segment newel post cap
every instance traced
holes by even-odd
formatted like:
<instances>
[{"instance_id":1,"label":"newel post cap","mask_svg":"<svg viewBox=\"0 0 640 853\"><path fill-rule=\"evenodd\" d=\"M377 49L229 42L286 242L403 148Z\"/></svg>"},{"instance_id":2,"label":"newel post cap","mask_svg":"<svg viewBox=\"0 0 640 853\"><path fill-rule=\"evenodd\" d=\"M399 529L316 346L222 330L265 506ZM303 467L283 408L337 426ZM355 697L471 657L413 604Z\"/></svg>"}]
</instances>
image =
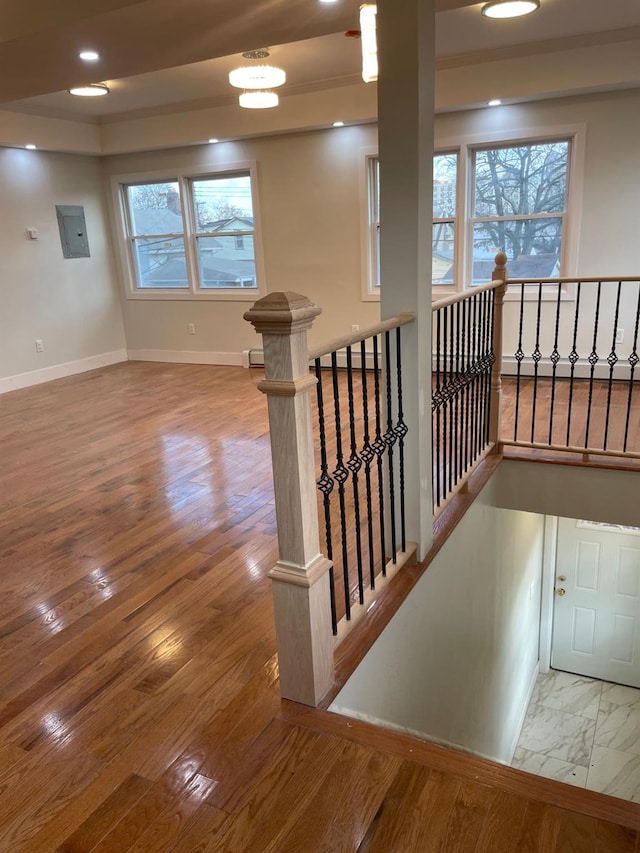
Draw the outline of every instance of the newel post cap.
<instances>
[{"instance_id":1,"label":"newel post cap","mask_svg":"<svg viewBox=\"0 0 640 853\"><path fill-rule=\"evenodd\" d=\"M495 281L499 280L506 281L507 273L506 267L508 258L505 252L501 251L495 255L495 268L493 272L492 280Z\"/></svg>"},{"instance_id":2,"label":"newel post cap","mask_svg":"<svg viewBox=\"0 0 640 853\"><path fill-rule=\"evenodd\" d=\"M263 334L286 335L296 332L305 331L311 327L315 318L321 313L321 309L304 296L290 291L285 292L274 292L257 301L252 308L243 315L245 320L251 323L257 332Z\"/></svg>"}]
</instances>

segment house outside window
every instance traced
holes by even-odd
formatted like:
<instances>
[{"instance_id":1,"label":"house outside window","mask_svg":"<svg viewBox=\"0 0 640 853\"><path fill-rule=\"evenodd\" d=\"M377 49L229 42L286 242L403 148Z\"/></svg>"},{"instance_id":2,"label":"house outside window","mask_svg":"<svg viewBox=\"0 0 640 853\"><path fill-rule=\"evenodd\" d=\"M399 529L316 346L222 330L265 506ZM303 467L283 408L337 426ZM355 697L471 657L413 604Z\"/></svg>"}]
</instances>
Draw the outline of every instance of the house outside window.
<instances>
[{"instance_id":1,"label":"house outside window","mask_svg":"<svg viewBox=\"0 0 640 853\"><path fill-rule=\"evenodd\" d=\"M254 298L264 291L261 258L257 256L257 228L254 213L255 190L250 169L194 176L180 175L155 179L126 181L115 179L122 213L123 263L128 280L128 295L133 298L151 295L155 298Z\"/></svg>"}]
</instances>

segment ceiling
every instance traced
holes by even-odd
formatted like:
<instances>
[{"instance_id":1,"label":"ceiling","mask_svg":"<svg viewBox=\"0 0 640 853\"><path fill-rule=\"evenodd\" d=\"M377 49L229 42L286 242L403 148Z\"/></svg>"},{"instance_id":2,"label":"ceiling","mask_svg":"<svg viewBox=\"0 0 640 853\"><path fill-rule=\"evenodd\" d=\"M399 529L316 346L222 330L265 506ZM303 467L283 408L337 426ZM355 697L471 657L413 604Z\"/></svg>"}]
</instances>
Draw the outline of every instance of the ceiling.
<instances>
[{"instance_id":1,"label":"ceiling","mask_svg":"<svg viewBox=\"0 0 640 853\"><path fill-rule=\"evenodd\" d=\"M352 83L359 78L360 42L345 38L344 30L358 28L358 0L340 0L326 5L315 0L87 0L24 0L0 4L0 106L9 111L103 123L137 116L232 103L238 94L228 85L227 72L242 62L241 51L270 46L271 61L288 71L283 95ZM480 5L464 0L437 0L436 31L437 62L444 67L487 61L494 57L546 52L550 45L561 48L640 38L640 2L632 0L541 0L541 9L533 15L516 20L496 21L480 16ZM108 81L112 93L96 100L69 96L67 88L75 83ZM100 52L102 60L90 67L77 58L78 51L89 46Z\"/></svg>"}]
</instances>

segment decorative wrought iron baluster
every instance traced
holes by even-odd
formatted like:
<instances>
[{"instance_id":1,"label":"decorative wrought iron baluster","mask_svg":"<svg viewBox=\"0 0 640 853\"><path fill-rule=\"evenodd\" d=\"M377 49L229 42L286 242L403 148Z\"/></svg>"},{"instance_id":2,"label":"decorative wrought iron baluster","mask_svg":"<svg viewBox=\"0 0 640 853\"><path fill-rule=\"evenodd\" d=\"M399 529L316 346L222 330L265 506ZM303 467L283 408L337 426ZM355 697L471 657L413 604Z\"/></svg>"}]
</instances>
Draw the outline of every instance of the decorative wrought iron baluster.
<instances>
[{"instance_id":1,"label":"decorative wrought iron baluster","mask_svg":"<svg viewBox=\"0 0 640 853\"><path fill-rule=\"evenodd\" d=\"M394 446L396 442L396 437L393 427L391 365L391 353L389 332L384 332L384 346L386 373L387 428L384 437L387 449L390 525L392 552L392 561L395 565L397 559L396 553L397 549L396 521L395 488Z\"/></svg>"},{"instance_id":2,"label":"decorative wrought iron baluster","mask_svg":"<svg viewBox=\"0 0 640 853\"><path fill-rule=\"evenodd\" d=\"M371 477L371 463L376 456L370 442L368 387L367 367L366 363L367 355L364 339L360 344L361 364L362 398L363 424L363 444L360 456L364 463L365 469L365 484L369 561L370 588L375 590L375 559L373 525L372 490Z\"/></svg>"},{"instance_id":3,"label":"decorative wrought iron baluster","mask_svg":"<svg viewBox=\"0 0 640 853\"><path fill-rule=\"evenodd\" d=\"M493 341L495 317L495 290L486 293L488 310L488 321L486 324L486 357L485 362L486 390L485 394L486 404L486 414L484 428L484 434L483 449L488 446L490 438L491 408L491 388L492 368L495 360L495 356L493 350Z\"/></svg>"},{"instance_id":4,"label":"decorative wrought iron baluster","mask_svg":"<svg viewBox=\"0 0 640 853\"><path fill-rule=\"evenodd\" d=\"M555 322L554 341L553 349L550 358L552 365L552 382L550 406L548 444L552 444L556 382L557 367L560 360L560 354L558 348L561 301L561 284L557 282L557 292Z\"/></svg>"},{"instance_id":5,"label":"decorative wrought iron baluster","mask_svg":"<svg viewBox=\"0 0 640 853\"><path fill-rule=\"evenodd\" d=\"M567 422L566 445L567 447L571 446L570 441L570 433L572 413L572 407L575 371L575 366L579 359L579 355L577 351L577 342L581 289L582 283L578 281L576 293L572 347L571 351L569 355L570 369L569 397L567 411Z\"/></svg>"},{"instance_id":6,"label":"decorative wrought iron baluster","mask_svg":"<svg viewBox=\"0 0 640 853\"><path fill-rule=\"evenodd\" d=\"M435 315L436 321L436 380L435 389L432 395L432 412L435 412L435 468L433 480L434 480L434 497L435 507L440 507L441 503L441 417L442 413L441 378L441 374L440 367L442 355L441 328L441 310L437 310Z\"/></svg>"},{"instance_id":7,"label":"decorative wrought iron baluster","mask_svg":"<svg viewBox=\"0 0 640 853\"><path fill-rule=\"evenodd\" d=\"M454 471L454 487L462 475L459 466L461 440L460 439L460 428L461 424L460 409L461 388L460 365L460 302L456 302L454 311L455 317L455 361L454 384L453 390L454 394L454 430L455 444L453 457Z\"/></svg>"},{"instance_id":8,"label":"decorative wrought iron baluster","mask_svg":"<svg viewBox=\"0 0 640 853\"><path fill-rule=\"evenodd\" d=\"M408 430L403 415L402 373L401 350L401 330L399 326L396 330L396 358L397 380L397 421L394 432L398 441L399 457L400 526L401 538L401 551L406 552L406 525L405 502L405 461L404 448L405 440Z\"/></svg>"},{"instance_id":9,"label":"decorative wrought iron baluster","mask_svg":"<svg viewBox=\"0 0 640 853\"><path fill-rule=\"evenodd\" d=\"M542 283L538 283L538 291L536 321L536 331L535 346L532 355L532 359L534 363L534 373L533 394L532 407L531 430L531 443L534 443L535 439L536 408L537 402L539 365L542 355L540 348L541 307L542 303Z\"/></svg>"},{"instance_id":10,"label":"decorative wrought iron baluster","mask_svg":"<svg viewBox=\"0 0 640 853\"><path fill-rule=\"evenodd\" d=\"M480 336L479 319L478 294L474 293L472 296L472 335L473 369L474 375L473 386L472 421L473 455L475 460L479 454L480 450L479 427L480 421L479 412L479 408L481 401L481 376L479 368L480 360Z\"/></svg>"},{"instance_id":11,"label":"decorative wrought iron baluster","mask_svg":"<svg viewBox=\"0 0 640 853\"><path fill-rule=\"evenodd\" d=\"M315 373L317 380L316 389L318 413L320 452L320 477L316 484L323 497L323 505L325 528L325 543L327 557L332 563L329 573L331 613L333 634L337 636L337 621L335 587L335 578L333 564L332 528L331 519L331 502L330 498L334 487L334 482L329 473L327 457L327 448L322 379L321 361L319 357L315 361Z\"/></svg>"},{"instance_id":12,"label":"decorative wrought iron baluster","mask_svg":"<svg viewBox=\"0 0 640 853\"><path fill-rule=\"evenodd\" d=\"M523 282L521 289L518 340L518 346L514 356L517 362L516 395L514 422L514 441L517 441L517 437L519 416L520 392L522 362L525 356L523 349L523 330L524 308L525 301L524 298L525 286Z\"/></svg>"},{"instance_id":13,"label":"decorative wrought iron baluster","mask_svg":"<svg viewBox=\"0 0 640 853\"><path fill-rule=\"evenodd\" d=\"M640 282L638 282L638 297L635 315L635 326L633 338L632 351L628 359L630 367L629 389L628 393L623 450L627 451L629 429L630 417L634 384L634 375L636 367L640 359L637 352L638 344L638 337L640 322Z\"/></svg>"},{"instance_id":14,"label":"decorative wrought iron baluster","mask_svg":"<svg viewBox=\"0 0 640 853\"><path fill-rule=\"evenodd\" d=\"M355 426L355 410L353 380L352 347L348 345L346 349L347 365L347 381L350 445L350 455L346 464L351 474L353 491L357 570L359 603L364 604L364 584L362 555L361 526L358 475L363 463L358 455Z\"/></svg>"},{"instance_id":15,"label":"decorative wrought iron baluster","mask_svg":"<svg viewBox=\"0 0 640 853\"><path fill-rule=\"evenodd\" d=\"M448 386L447 388L449 404L449 448L447 464L448 470L448 492L451 493L455 484L454 472L455 446L454 416L455 406L455 377L454 368L455 346L454 347L455 338L453 306L448 306L444 309L449 315L450 337L449 343L450 347L449 360Z\"/></svg>"},{"instance_id":16,"label":"decorative wrought iron baluster","mask_svg":"<svg viewBox=\"0 0 640 853\"><path fill-rule=\"evenodd\" d=\"M469 317L469 303L466 299L462 305L462 317L463 323L461 339L462 351L462 366L464 378L464 397L463 410L464 422L463 433L464 437L463 460L463 472L467 472L469 465L469 419L470 397L470 363L468 349L469 341L470 337L468 333Z\"/></svg>"},{"instance_id":17,"label":"decorative wrought iron baluster","mask_svg":"<svg viewBox=\"0 0 640 853\"><path fill-rule=\"evenodd\" d=\"M591 420L593 396L593 388L595 369L599 359L597 351L597 338L599 321L600 305L602 283L598 282L596 301L596 307L594 321L592 350L588 357L590 368L589 390L584 447L589 448L589 439Z\"/></svg>"},{"instance_id":18,"label":"decorative wrought iron baluster","mask_svg":"<svg viewBox=\"0 0 640 853\"><path fill-rule=\"evenodd\" d=\"M613 325L611 351L607 358L607 362L609 365L609 373L607 401L603 449L607 450L612 390L613 377L615 366L619 359L616 352L616 342L620 305L622 282L618 281L614 322Z\"/></svg>"},{"instance_id":19,"label":"decorative wrought iron baluster","mask_svg":"<svg viewBox=\"0 0 640 853\"><path fill-rule=\"evenodd\" d=\"M443 421L442 448L442 493L443 501L448 495L447 482L449 466L447 436L448 426L447 422L448 414L448 369L447 365L448 351L448 308L441 309L443 324L442 356L443 362L442 399Z\"/></svg>"},{"instance_id":20,"label":"decorative wrought iron baluster","mask_svg":"<svg viewBox=\"0 0 640 853\"><path fill-rule=\"evenodd\" d=\"M376 455L378 486L378 490L381 558L382 566L382 576L386 577L386 553L385 526L383 472L383 460L386 444L382 434L381 405L380 370L378 336L373 338L375 420L375 437L372 447Z\"/></svg>"},{"instance_id":21,"label":"decorative wrought iron baluster","mask_svg":"<svg viewBox=\"0 0 640 853\"><path fill-rule=\"evenodd\" d=\"M333 387L335 418L336 444L336 454L337 466L333 473L334 480L338 483L338 490L340 514L342 554L345 609L345 615L348 621L351 617L351 611L348 554L347 524L346 519L345 485L349 472L344 463L341 428L340 395L337 361L337 354L334 350L331 354L331 364Z\"/></svg>"}]
</instances>

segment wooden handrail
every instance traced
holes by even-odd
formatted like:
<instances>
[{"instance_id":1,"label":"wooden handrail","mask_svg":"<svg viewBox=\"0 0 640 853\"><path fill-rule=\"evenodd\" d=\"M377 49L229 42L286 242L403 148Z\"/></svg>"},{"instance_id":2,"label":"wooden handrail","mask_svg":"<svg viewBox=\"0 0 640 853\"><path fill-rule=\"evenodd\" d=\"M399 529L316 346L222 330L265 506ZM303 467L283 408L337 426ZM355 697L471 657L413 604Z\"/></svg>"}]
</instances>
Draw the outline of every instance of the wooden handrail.
<instances>
[{"instance_id":1,"label":"wooden handrail","mask_svg":"<svg viewBox=\"0 0 640 853\"><path fill-rule=\"evenodd\" d=\"M640 276L604 276L588 277L572 276L570 277L560 277L544 279L528 278L508 278L508 284L527 285L531 284L536 285L583 283L616 283L627 282L636 283L640 281Z\"/></svg>"},{"instance_id":2,"label":"wooden handrail","mask_svg":"<svg viewBox=\"0 0 640 853\"><path fill-rule=\"evenodd\" d=\"M471 297L476 294L492 290L504 285L504 281L500 280L494 280L489 283L466 290L460 293L449 296L432 303L432 311L434 312L442 308L455 304Z\"/></svg>"},{"instance_id":3,"label":"wooden handrail","mask_svg":"<svg viewBox=\"0 0 640 853\"><path fill-rule=\"evenodd\" d=\"M316 359L380 334L411 323L415 320L415 314L411 313L404 313L365 329L349 335L343 336L309 349L309 359L312 361Z\"/></svg>"}]
</instances>

